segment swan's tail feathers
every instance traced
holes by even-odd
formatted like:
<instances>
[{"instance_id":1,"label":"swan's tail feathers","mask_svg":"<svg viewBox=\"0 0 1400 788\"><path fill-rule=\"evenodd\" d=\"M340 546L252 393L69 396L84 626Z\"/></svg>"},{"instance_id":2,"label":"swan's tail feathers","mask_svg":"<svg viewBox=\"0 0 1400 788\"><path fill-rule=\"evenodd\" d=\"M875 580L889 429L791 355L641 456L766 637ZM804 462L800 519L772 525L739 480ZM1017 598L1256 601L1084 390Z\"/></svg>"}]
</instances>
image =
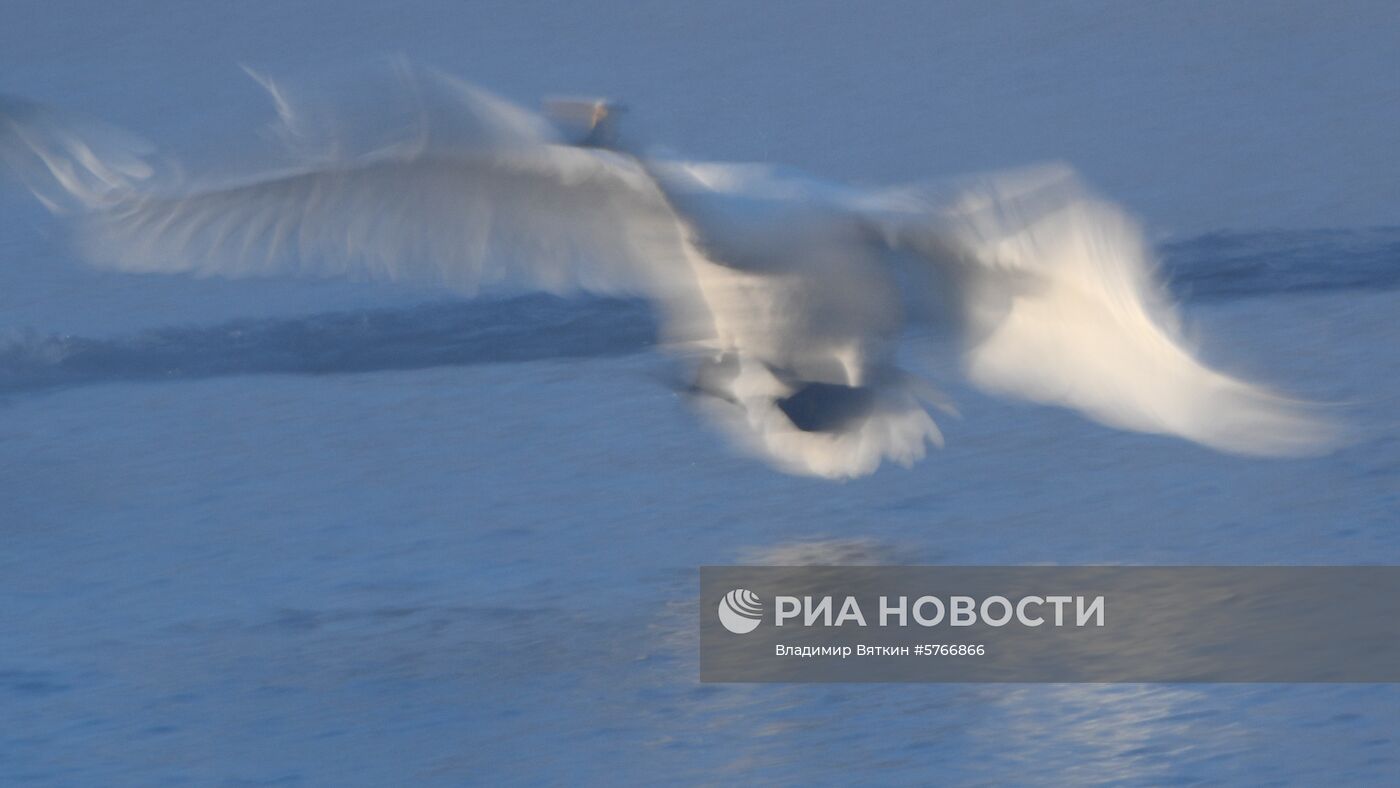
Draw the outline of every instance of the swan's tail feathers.
<instances>
[{"instance_id":1,"label":"swan's tail feathers","mask_svg":"<svg viewBox=\"0 0 1400 788\"><path fill-rule=\"evenodd\" d=\"M928 445L942 446L942 435L931 416L924 383L893 371L878 382L863 386L796 380L750 358L734 353L701 364L694 388L699 406L742 448L789 473L839 479L869 475L887 460L907 467L925 456Z\"/></svg>"},{"instance_id":2,"label":"swan's tail feathers","mask_svg":"<svg viewBox=\"0 0 1400 788\"><path fill-rule=\"evenodd\" d=\"M969 343L965 361L971 381L991 391L1075 409L1096 420L1118 428L1175 435L1226 452L1260 455L1301 455L1325 450L1337 444L1339 433L1312 408L1206 366L1183 338L1177 314L1156 277L1150 254L1137 225L1117 207L1090 196L1062 171L1054 178L1041 171L1032 178L993 179L968 193L953 211L947 230L962 248Z\"/></svg>"},{"instance_id":3,"label":"swan's tail feathers","mask_svg":"<svg viewBox=\"0 0 1400 788\"><path fill-rule=\"evenodd\" d=\"M0 168L26 185L44 205L58 214L102 209L129 194L136 185L152 177L154 169L148 158L153 150L151 145L132 134L93 120L71 116L55 109L22 99L0 95Z\"/></svg>"}]
</instances>

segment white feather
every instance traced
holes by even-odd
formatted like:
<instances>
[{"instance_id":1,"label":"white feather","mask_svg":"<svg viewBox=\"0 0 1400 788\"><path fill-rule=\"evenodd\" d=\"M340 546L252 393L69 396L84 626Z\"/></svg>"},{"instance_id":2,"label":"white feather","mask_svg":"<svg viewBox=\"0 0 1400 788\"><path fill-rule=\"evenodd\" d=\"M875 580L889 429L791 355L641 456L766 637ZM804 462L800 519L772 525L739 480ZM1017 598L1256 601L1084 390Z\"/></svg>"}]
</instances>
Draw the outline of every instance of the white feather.
<instances>
[{"instance_id":1,"label":"white feather","mask_svg":"<svg viewBox=\"0 0 1400 788\"><path fill-rule=\"evenodd\" d=\"M703 407L746 448L788 471L837 478L868 474L886 460L909 465L943 439L929 412L929 387L895 366L895 346L908 323L931 318L956 323L967 339L967 374L990 391L1073 408L1114 427L1175 435L1223 450L1264 454L1298 453L1325 444L1328 430L1297 405L1203 365L1186 347L1137 229L1121 211L1092 197L1062 169L1050 168L965 182L955 189L860 193L771 167L670 162L565 144L546 120L449 76L396 61L343 93L301 89L248 71L270 94L278 116L265 134L278 145L263 164L224 178L183 176L184 167L159 160L118 132L21 102L0 103L0 155L50 206L75 208L82 247L93 263L123 270L237 277L288 274L434 282L468 295L487 287L640 294L661 305L671 349L695 360Z\"/></svg>"}]
</instances>

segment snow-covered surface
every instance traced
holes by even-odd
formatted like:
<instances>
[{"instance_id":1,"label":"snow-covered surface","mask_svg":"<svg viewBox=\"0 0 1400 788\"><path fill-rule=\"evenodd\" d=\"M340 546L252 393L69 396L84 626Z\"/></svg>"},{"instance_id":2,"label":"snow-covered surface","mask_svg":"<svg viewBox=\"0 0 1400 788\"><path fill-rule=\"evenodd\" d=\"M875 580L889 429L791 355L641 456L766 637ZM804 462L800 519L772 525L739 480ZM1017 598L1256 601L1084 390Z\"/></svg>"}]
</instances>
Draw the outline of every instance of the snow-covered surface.
<instances>
[{"instance_id":1,"label":"snow-covered surface","mask_svg":"<svg viewBox=\"0 0 1400 788\"><path fill-rule=\"evenodd\" d=\"M979 397L934 362L963 416L942 421L948 446L919 465L844 484L784 476L730 451L667 384L672 369L648 348L653 324L639 304L618 301L457 303L438 292L331 282L193 280L98 273L76 265L55 222L15 188L0 192L0 782L71 784L334 784L695 781L868 782L1385 782L1400 770L1400 694L1391 686L703 686L696 683L696 566L767 559L952 563L1393 563L1400 558L1400 275L1400 231L1354 229L1397 224L1400 46L1394 4L1080 4L1070 12L1036 4L696 4L452 2L143 5L9 0L0 9L0 91L70 107L177 144L221 118L265 111L237 64L313 71L396 49L527 102L542 94L608 94L624 99L649 137L698 158L776 160L849 181L880 184L1062 158L1145 218L1208 359L1302 396L1328 402L1357 430L1354 444L1326 458L1271 462L1219 455L1174 440L1113 432L1065 412Z\"/></svg>"}]
</instances>

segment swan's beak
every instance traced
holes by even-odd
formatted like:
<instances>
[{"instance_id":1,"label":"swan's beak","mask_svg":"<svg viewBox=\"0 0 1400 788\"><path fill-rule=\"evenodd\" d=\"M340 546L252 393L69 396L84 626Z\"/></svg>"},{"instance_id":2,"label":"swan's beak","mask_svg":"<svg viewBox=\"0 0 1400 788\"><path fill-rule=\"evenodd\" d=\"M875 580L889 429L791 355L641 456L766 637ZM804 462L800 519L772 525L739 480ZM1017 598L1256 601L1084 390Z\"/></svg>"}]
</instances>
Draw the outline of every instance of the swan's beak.
<instances>
[{"instance_id":1,"label":"swan's beak","mask_svg":"<svg viewBox=\"0 0 1400 788\"><path fill-rule=\"evenodd\" d=\"M626 108L615 102L604 99L553 99L545 101L545 112L567 142L584 147L611 147L615 140L615 117Z\"/></svg>"}]
</instances>

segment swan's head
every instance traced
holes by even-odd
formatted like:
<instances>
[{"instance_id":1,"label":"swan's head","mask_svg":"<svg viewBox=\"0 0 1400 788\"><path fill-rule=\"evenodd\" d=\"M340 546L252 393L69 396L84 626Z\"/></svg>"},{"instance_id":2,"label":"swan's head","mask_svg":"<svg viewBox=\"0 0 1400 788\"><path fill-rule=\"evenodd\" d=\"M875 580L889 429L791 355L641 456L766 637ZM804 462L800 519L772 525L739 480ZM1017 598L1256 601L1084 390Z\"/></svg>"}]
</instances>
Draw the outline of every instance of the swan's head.
<instances>
[{"instance_id":1,"label":"swan's head","mask_svg":"<svg viewBox=\"0 0 1400 788\"><path fill-rule=\"evenodd\" d=\"M626 109L620 103L605 99L560 98L546 100L544 107L546 116L551 120L566 142L583 147L614 148L617 142L616 117Z\"/></svg>"}]
</instances>

